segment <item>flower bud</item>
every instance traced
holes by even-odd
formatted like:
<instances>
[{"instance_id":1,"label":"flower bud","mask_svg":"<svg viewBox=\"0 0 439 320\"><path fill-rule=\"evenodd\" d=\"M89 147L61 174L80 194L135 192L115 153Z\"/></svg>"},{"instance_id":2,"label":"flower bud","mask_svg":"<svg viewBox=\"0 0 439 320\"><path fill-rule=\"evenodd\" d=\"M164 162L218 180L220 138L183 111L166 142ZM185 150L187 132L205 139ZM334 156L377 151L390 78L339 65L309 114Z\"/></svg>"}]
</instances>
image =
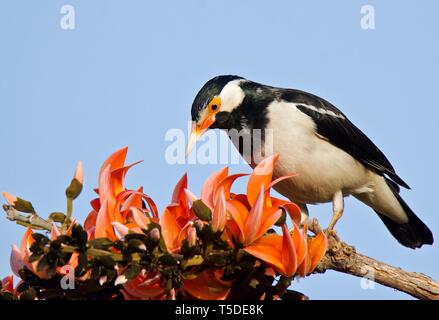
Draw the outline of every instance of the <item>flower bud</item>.
<instances>
[{"instance_id":1,"label":"flower bud","mask_svg":"<svg viewBox=\"0 0 439 320\"><path fill-rule=\"evenodd\" d=\"M6 192L2 192L2 194L5 199L9 204L13 206L17 200L17 197L13 195Z\"/></svg>"},{"instance_id":2,"label":"flower bud","mask_svg":"<svg viewBox=\"0 0 439 320\"><path fill-rule=\"evenodd\" d=\"M70 184L66 190L66 194L67 198L74 200L75 199L79 196L82 190L83 186L84 175L83 170L83 166L82 161L79 161L76 168L74 176Z\"/></svg>"},{"instance_id":3,"label":"flower bud","mask_svg":"<svg viewBox=\"0 0 439 320\"><path fill-rule=\"evenodd\" d=\"M195 225L193 226L200 230L203 228L205 223L202 221L198 219L196 220L195 220L193 225Z\"/></svg>"},{"instance_id":4,"label":"flower bud","mask_svg":"<svg viewBox=\"0 0 439 320\"><path fill-rule=\"evenodd\" d=\"M151 238L152 239L156 240L160 240L160 230L159 232L158 228L153 228L150 232L149 234Z\"/></svg>"},{"instance_id":5,"label":"flower bud","mask_svg":"<svg viewBox=\"0 0 439 320\"><path fill-rule=\"evenodd\" d=\"M197 241L197 233L196 228L192 227L191 226L188 232L187 240L190 247L192 247L196 245Z\"/></svg>"},{"instance_id":6,"label":"flower bud","mask_svg":"<svg viewBox=\"0 0 439 320\"><path fill-rule=\"evenodd\" d=\"M26 213L34 213L35 211L31 202L28 201L15 196L6 192L2 192L2 194L6 200L15 210Z\"/></svg>"}]
</instances>

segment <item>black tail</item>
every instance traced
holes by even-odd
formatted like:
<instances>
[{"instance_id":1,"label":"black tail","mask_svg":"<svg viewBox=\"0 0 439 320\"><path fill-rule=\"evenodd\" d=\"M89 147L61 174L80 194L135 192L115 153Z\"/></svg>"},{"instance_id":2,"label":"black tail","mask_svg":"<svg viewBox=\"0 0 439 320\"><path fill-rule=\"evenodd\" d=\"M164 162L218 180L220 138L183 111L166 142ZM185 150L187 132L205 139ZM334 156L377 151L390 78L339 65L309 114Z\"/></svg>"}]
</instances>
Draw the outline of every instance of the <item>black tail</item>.
<instances>
[{"instance_id":1,"label":"black tail","mask_svg":"<svg viewBox=\"0 0 439 320\"><path fill-rule=\"evenodd\" d=\"M428 227L421 221L400 196L398 192L390 181L387 181L389 186L398 200L407 215L409 219L408 223L400 224L392 220L386 216L376 211L378 215L384 223L393 236L397 239L398 242L405 246L413 249L418 248L425 244L433 245L433 237L432 233Z\"/></svg>"}]
</instances>

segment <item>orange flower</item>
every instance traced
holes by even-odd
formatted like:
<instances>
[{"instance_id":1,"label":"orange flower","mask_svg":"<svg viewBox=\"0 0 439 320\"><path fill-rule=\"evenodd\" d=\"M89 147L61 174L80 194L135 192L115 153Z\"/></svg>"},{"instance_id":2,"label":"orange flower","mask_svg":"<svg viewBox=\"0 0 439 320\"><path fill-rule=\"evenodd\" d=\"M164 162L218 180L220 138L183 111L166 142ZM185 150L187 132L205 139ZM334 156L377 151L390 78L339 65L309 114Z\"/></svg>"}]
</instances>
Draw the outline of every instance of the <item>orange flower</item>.
<instances>
[{"instance_id":1,"label":"orange flower","mask_svg":"<svg viewBox=\"0 0 439 320\"><path fill-rule=\"evenodd\" d=\"M219 231L223 231L226 224L227 213L226 208L226 203L224 191L224 188L220 188L219 194L216 200L216 205L215 205L212 217L212 230L215 232Z\"/></svg>"},{"instance_id":2,"label":"orange flower","mask_svg":"<svg viewBox=\"0 0 439 320\"><path fill-rule=\"evenodd\" d=\"M99 198L92 201L91 204L93 209L88 216L84 224L85 229L88 234L90 239L105 237L115 241L117 238L114 228L115 222L125 225L131 229L135 229L137 226L135 219L140 222L139 214L145 216L149 213L154 221L158 222L158 212L155 204L150 197L143 193L143 189L133 190L127 190L124 186L124 181L126 174L130 168L139 163L137 162L127 166L124 166L127 153L127 147L114 152L104 163L99 174L99 187L97 191ZM150 209L144 209L142 202L144 200ZM133 217L133 212L135 212L136 217Z\"/></svg>"},{"instance_id":3,"label":"orange flower","mask_svg":"<svg viewBox=\"0 0 439 320\"><path fill-rule=\"evenodd\" d=\"M4 292L8 292L13 295L17 294L16 293L16 291L14 287L14 282L13 275L10 275L2 279L0 284L1 284L0 288L2 293Z\"/></svg>"},{"instance_id":4,"label":"orange flower","mask_svg":"<svg viewBox=\"0 0 439 320\"><path fill-rule=\"evenodd\" d=\"M122 239L130 232L141 233L145 230L149 230L149 237L159 240L162 236L167 252L178 255L185 239L191 248L204 241L203 233L196 234L200 227L207 224L233 248L238 247L238 261L244 252L256 258L259 266L262 262L273 276L280 274L290 277L296 275L305 276L313 271L325 253L327 246L327 238L322 232L309 239L307 227L301 227L301 213L299 207L290 201L275 198L270 195L271 188L277 183L294 175L289 175L273 180L273 175L278 155L268 157L256 166L248 180L246 194L235 194L230 191L234 182L245 174L230 175L227 166L209 177L203 185L201 192L201 200L211 210L212 216L210 221L203 221L196 216L192 207L197 198L188 188L188 179L186 174L179 180L174 189L171 201L159 219L157 208L151 198L144 194L141 187L135 190L126 189L124 185L125 176L130 168L140 162L125 166L127 147L114 152L104 163L99 174L98 198L91 201L92 210L85 220L84 227L90 240L96 238ZM183 276L183 291L196 299L225 299L230 292L234 281L223 281L224 270L220 268L207 270L191 265L198 273ZM164 280L158 270L148 272L144 269L132 280L128 281L122 270L118 269L119 275L114 284L123 286L122 293L126 299L153 299L176 298L176 288L167 293L163 285ZM20 248L13 247L11 253L11 268L16 275L23 266L44 280L48 277L45 273L37 270L38 261L29 263L30 248L34 241L30 227L23 236ZM52 240L58 238L62 232L70 234L76 221L73 221L67 230L59 230L54 223L51 233ZM82 186L83 178L83 169L81 161L76 168L75 178ZM3 193L9 203L28 203L9 194ZM74 267L78 265L78 253L73 253L68 265ZM268 231L281 223L282 236ZM291 231L283 219L287 212L290 219ZM108 280L104 275L99 281L103 283ZM33 212L30 202L26 211ZM158 223L160 227L155 225L150 229L151 223ZM91 271L81 278L87 279ZM161 245L158 254L164 250ZM61 273L63 268L58 268L57 272Z\"/></svg>"},{"instance_id":5,"label":"orange flower","mask_svg":"<svg viewBox=\"0 0 439 320\"><path fill-rule=\"evenodd\" d=\"M20 249L13 247L11 254L11 267L14 273L18 275L18 271L21 267L25 266L28 270L35 274L42 279L47 279L47 275L43 272L37 272L38 261L33 262L29 262L29 258L31 255L30 247L35 241L32 235L33 233L31 228L27 228L27 229L22 238Z\"/></svg>"},{"instance_id":6,"label":"orange flower","mask_svg":"<svg viewBox=\"0 0 439 320\"><path fill-rule=\"evenodd\" d=\"M193 279L189 279L185 280L184 285L184 290L192 296L197 299L206 300L224 300L229 293L233 282L221 280L223 274L223 270L206 270L200 274L197 278Z\"/></svg>"},{"instance_id":7,"label":"orange flower","mask_svg":"<svg viewBox=\"0 0 439 320\"><path fill-rule=\"evenodd\" d=\"M19 270L25 267L30 271L35 274L39 277L43 279L47 279L47 274L43 271L37 271L38 263L40 261L29 262L29 259L32 253L30 250L30 248L35 241L33 237L33 232L31 228L28 228L24 234L22 238L20 248L14 245L12 247L10 258L10 263L11 269L15 275L19 276ZM73 253L67 265L69 265L75 269L78 264L78 253ZM54 224L51 234L51 239L55 240L61 233ZM64 233L70 235L73 227L76 222L77 221L73 220L70 226ZM57 272L64 275L63 267L58 267ZM80 278L84 280L89 274Z\"/></svg>"},{"instance_id":8,"label":"orange flower","mask_svg":"<svg viewBox=\"0 0 439 320\"><path fill-rule=\"evenodd\" d=\"M234 224L230 223L228 229L233 238L241 243L246 247L262 236L278 221L282 214L281 208L277 207L264 207L264 203L266 194L262 186L256 200L256 201L249 211L245 205L241 202L233 199L229 201L227 207Z\"/></svg>"},{"instance_id":9,"label":"orange flower","mask_svg":"<svg viewBox=\"0 0 439 320\"><path fill-rule=\"evenodd\" d=\"M315 237L307 239L307 253L303 262L298 269L298 274L303 277L311 273L316 268L318 264L325 254L328 246L328 241L326 236L321 230Z\"/></svg>"},{"instance_id":10,"label":"orange flower","mask_svg":"<svg viewBox=\"0 0 439 320\"><path fill-rule=\"evenodd\" d=\"M19 270L25 266L25 265L22 252L20 251L16 245L13 245L11 250L10 259L10 266L13 273L17 276L19 276Z\"/></svg>"},{"instance_id":11,"label":"orange flower","mask_svg":"<svg viewBox=\"0 0 439 320\"><path fill-rule=\"evenodd\" d=\"M123 288L122 292L126 300L140 300L161 299L165 299L165 291L161 284L161 279L159 275L154 273L146 273L144 269L135 279L134 279L123 284L124 290Z\"/></svg>"},{"instance_id":12,"label":"orange flower","mask_svg":"<svg viewBox=\"0 0 439 320\"><path fill-rule=\"evenodd\" d=\"M182 245L182 241L188 237L188 232L189 232L193 222L196 218L188 204L194 199L190 199L190 194L187 189L187 175L185 174L178 182L174 190L171 204L166 207L160 220L162 234L168 251L172 253L178 251Z\"/></svg>"},{"instance_id":13,"label":"orange flower","mask_svg":"<svg viewBox=\"0 0 439 320\"><path fill-rule=\"evenodd\" d=\"M285 224L282 228L283 236L275 234L270 234L263 237L256 241L251 245L244 248L246 252L266 262L274 267L277 271L283 275L288 276L294 275L298 267L304 260L306 253L306 239L300 231L298 227L294 224L294 230L292 236L289 232Z\"/></svg>"},{"instance_id":14,"label":"orange flower","mask_svg":"<svg viewBox=\"0 0 439 320\"><path fill-rule=\"evenodd\" d=\"M306 227L300 231L301 215L299 207L290 201L283 200L270 196L270 190L276 183L294 176L293 174L282 177L272 181L274 168L279 156L275 154L265 159L258 164L249 178L246 195L235 195L230 192L233 182L242 175L236 175L228 176L227 167L221 170L210 177L203 186L202 199L213 211L212 220L212 228L221 230L222 223L226 220L225 237L230 245L234 246L235 241L241 244L246 252L274 266L279 273L290 277L297 272L303 276L312 272L326 251L326 237L322 232L314 238L308 240ZM279 220L283 209L287 212L293 224L293 229L290 233L284 223L282 227L283 236L266 233ZM222 209L225 201L227 210Z\"/></svg>"}]
</instances>

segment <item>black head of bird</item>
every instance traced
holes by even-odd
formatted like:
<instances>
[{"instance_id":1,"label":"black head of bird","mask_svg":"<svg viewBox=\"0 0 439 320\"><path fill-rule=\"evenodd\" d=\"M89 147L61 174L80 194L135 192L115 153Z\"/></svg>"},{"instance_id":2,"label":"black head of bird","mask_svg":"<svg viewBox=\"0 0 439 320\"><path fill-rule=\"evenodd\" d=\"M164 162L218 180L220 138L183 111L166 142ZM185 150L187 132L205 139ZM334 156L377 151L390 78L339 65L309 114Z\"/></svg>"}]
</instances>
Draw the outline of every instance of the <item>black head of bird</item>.
<instances>
[{"instance_id":1,"label":"black head of bird","mask_svg":"<svg viewBox=\"0 0 439 320\"><path fill-rule=\"evenodd\" d=\"M262 151L268 157L266 150L280 155L272 179L292 173L298 174L293 178L284 180L274 187L279 193L300 205L304 218L308 216L307 204L333 202L333 216L328 228L332 229L343 213L344 205L344 197L351 195L370 207L375 211L394 237L403 245L412 248L420 247L424 244L433 244L433 237L431 231L415 214L400 196L400 186L410 188L396 173L390 162L377 146L338 109L327 101L315 95L299 90L273 87L250 81L238 76L225 75L216 77L208 81L197 94L193 103L191 112L193 124L188 144L188 153L192 149L198 139L206 130L215 128L243 130L249 132L256 129L271 133L265 142L266 148Z\"/></svg>"}]
</instances>

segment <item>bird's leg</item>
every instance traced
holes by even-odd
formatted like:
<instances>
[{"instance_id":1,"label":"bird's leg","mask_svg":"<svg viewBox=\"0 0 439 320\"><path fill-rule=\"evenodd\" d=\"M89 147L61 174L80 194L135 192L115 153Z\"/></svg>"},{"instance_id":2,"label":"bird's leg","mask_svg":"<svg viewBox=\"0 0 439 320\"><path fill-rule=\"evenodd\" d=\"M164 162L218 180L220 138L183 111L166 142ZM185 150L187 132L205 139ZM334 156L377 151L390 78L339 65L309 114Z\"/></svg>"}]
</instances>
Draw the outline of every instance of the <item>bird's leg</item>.
<instances>
[{"instance_id":1,"label":"bird's leg","mask_svg":"<svg viewBox=\"0 0 439 320\"><path fill-rule=\"evenodd\" d=\"M306 204L298 203L296 204L299 206L301 213L301 225L304 225L308 223L309 219L309 212Z\"/></svg>"},{"instance_id":2,"label":"bird's leg","mask_svg":"<svg viewBox=\"0 0 439 320\"><path fill-rule=\"evenodd\" d=\"M344 207L344 200L343 195L341 189L334 194L333 199L333 215L327 229L329 232L334 233L334 227L337 222L341 217L343 213Z\"/></svg>"}]
</instances>

